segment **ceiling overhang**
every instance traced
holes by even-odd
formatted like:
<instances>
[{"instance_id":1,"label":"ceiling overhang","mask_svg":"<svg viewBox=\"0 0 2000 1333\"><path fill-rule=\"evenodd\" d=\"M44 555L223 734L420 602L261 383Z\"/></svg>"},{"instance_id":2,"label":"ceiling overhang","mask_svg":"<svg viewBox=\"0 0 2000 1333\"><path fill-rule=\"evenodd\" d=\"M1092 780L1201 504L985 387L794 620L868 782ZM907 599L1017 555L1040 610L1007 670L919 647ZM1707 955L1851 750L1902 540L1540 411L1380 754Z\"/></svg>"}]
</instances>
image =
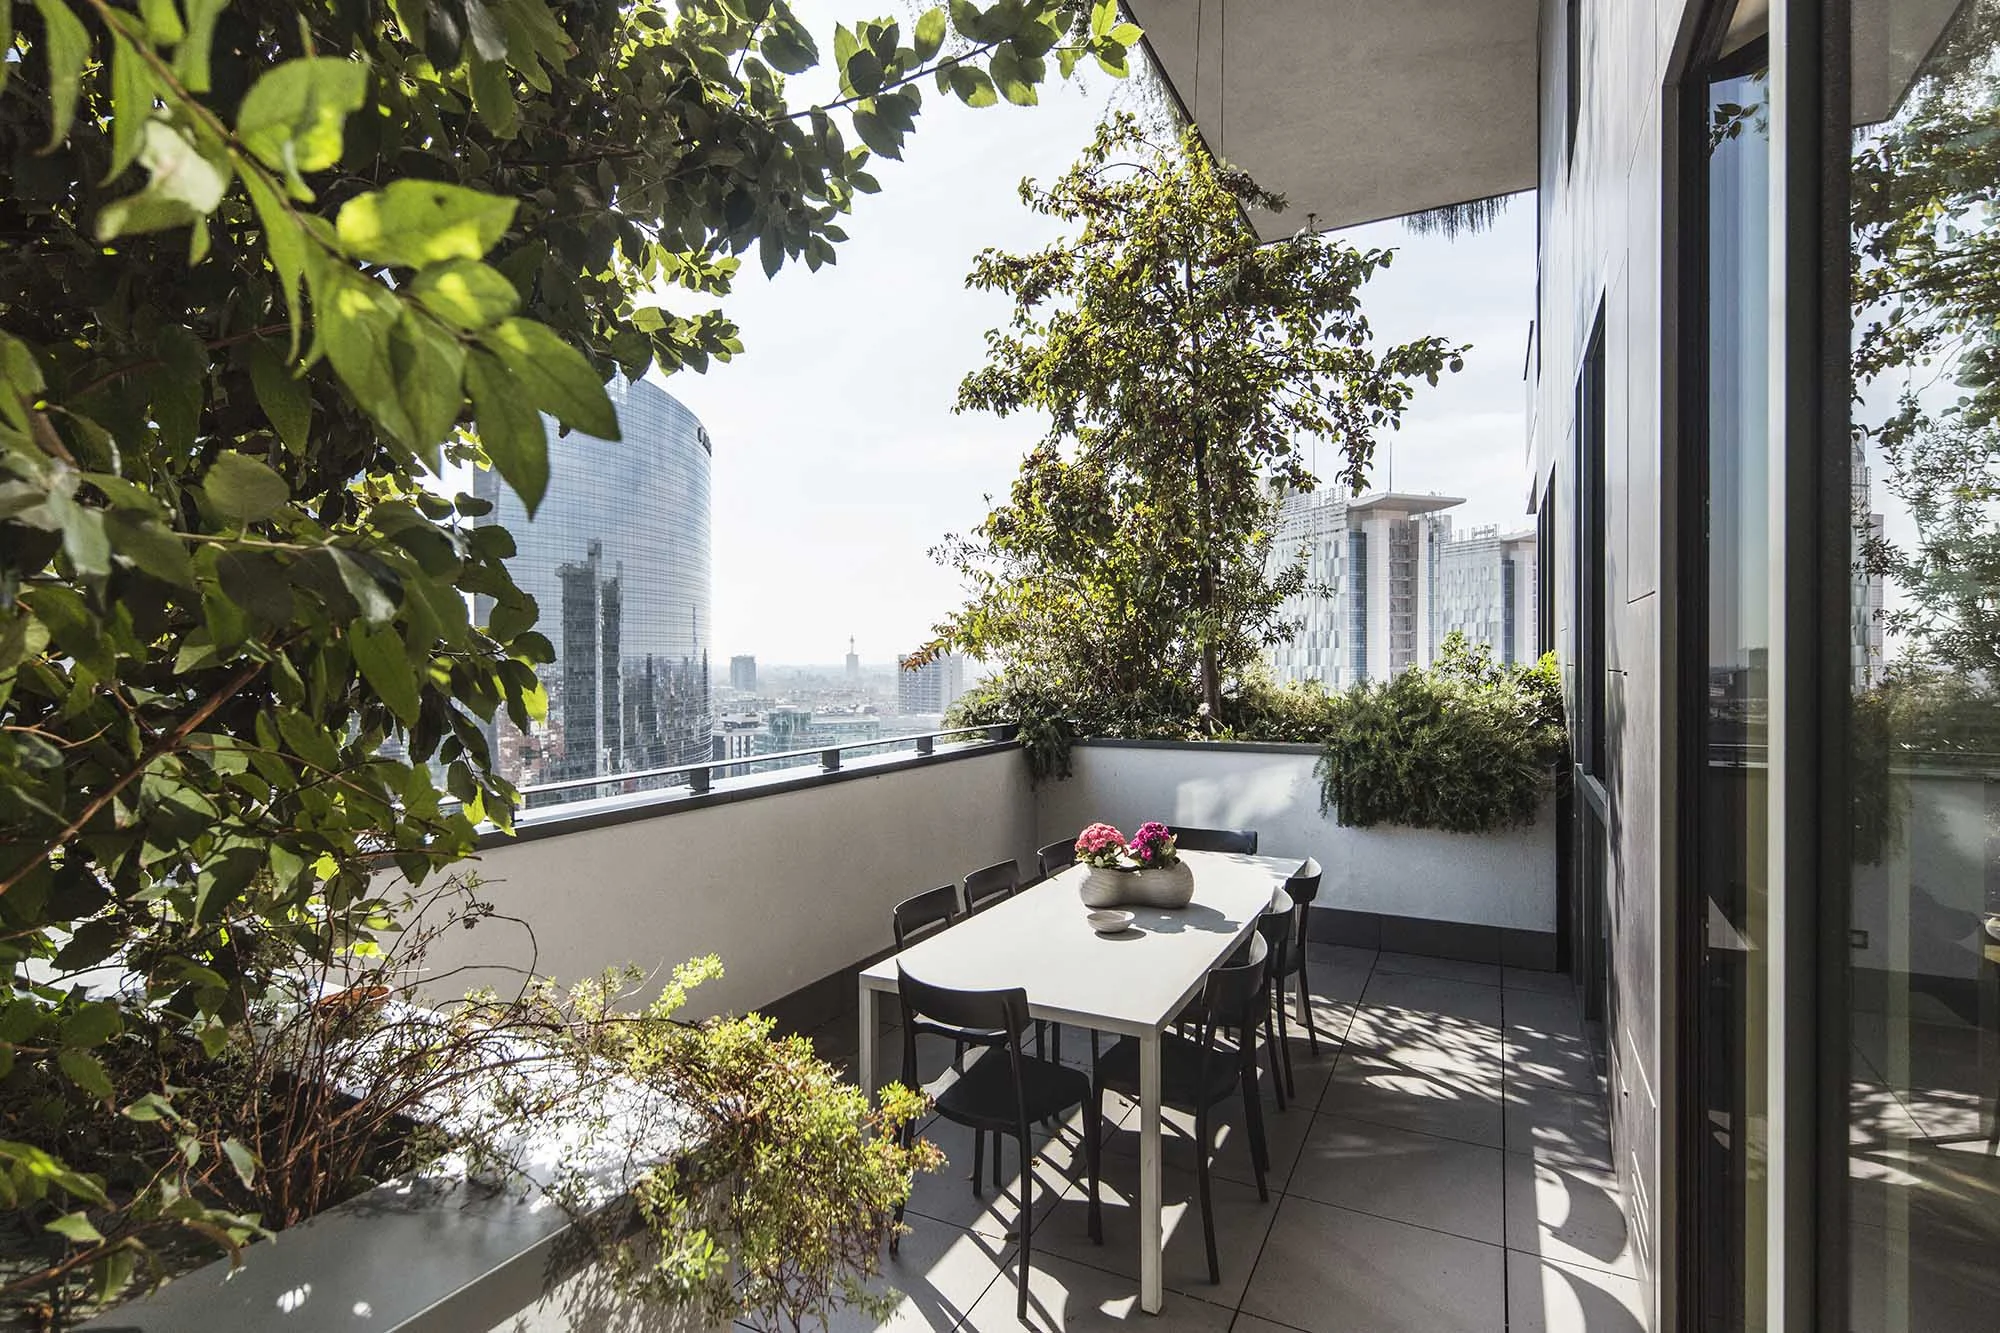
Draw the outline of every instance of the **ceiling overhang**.
<instances>
[{"instance_id":1,"label":"ceiling overhang","mask_svg":"<svg viewBox=\"0 0 2000 1333\"><path fill-rule=\"evenodd\" d=\"M1161 72L1213 151L1288 200L1287 211L1253 218L1265 240L1306 228L1338 228L1527 189L1537 182L1537 0L1125 0Z\"/></svg>"}]
</instances>

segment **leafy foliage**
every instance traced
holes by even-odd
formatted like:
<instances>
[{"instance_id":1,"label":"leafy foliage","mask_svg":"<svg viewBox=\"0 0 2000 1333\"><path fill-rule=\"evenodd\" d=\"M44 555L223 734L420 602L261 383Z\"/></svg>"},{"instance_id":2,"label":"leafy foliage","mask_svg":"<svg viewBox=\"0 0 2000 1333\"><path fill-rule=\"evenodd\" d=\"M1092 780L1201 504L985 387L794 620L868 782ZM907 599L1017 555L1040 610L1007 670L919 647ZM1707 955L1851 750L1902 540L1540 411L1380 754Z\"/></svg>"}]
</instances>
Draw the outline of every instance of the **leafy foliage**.
<instances>
[{"instance_id":1,"label":"leafy foliage","mask_svg":"<svg viewBox=\"0 0 2000 1333\"><path fill-rule=\"evenodd\" d=\"M1432 669L1409 669L1385 681L1360 683L1331 699L1329 730L1319 768L1323 812L1333 812L1342 825L1361 827L1390 824L1477 834L1532 823L1569 750L1562 716L1560 673L1552 653L1533 665L1506 667L1493 662L1490 648L1449 635Z\"/></svg>"},{"instance_id":2,"label":"leafy foliage","mask_svg":"<svg viewBox=\"0 0 2000 1333\"><path fill-rule=\"evenodd\" d=\"M1285 633L1277 608L1304 585L1303 565L1271 551L1277 487L1306 492L1317 483L1304 462L1303 442L1323 436L1342 451L1341 483L1357 489L1365 482L1377 431L1396 428L1420 381L1460 368L1464 350L1432 336L1377 351L1358 294L1393 252L1363 251L1313 232L1264 247L1245 219L1247 211L1282 209L1283 201L1212 157L1192 130L1173 143L1152 138L1129 114L1107 120L1075 166L1048 188L1024 181L1021 199L1034 212L1076 227L1074 234L1036 253L982 252L967 283L1014 299L1010 327L988 334L988 363L961 382L958 410L1046 413L1051 423L1044 443L1026 458L1008 496L968 538L951 538L935 553L969 582L972 601L940 627L931 654L952 646L1003 663L1026 687L1055 698L1139 699L1196 684L1211 717L1220 712L1224 683Z\"/></svg>"},{"instance_id":3,"label":"leafy foliage","mask_svg":"<svg viewBox=\"0 0 2000 1333\"><path fill-rule=\"evenodd\" d=\"M533 667L551 657L532 604L506 572L513 543L476 498L435 493L449 469L491 465L532 509L548 482L543 417L615 441L606 376L704 367L741 349L722 312L675 313L675 292L712 307L751 250L765 270L831 262L874 155L899 155L927 82L971 104L1033 102L1037 82L1088 57L1119 73L1138 35L1109 0L1009 0L839 27L832 42L841 93L823 106L792 106L785 79L820 62L820 45L780 0L38 0L8 6L0 73L0 968L9 980L0 1061L60 1044L52 1072L104 1114L116 1113L106 1061L127 1022L53 984L24 984L28 963L58 976L113 962L140 979L131 1004L218 1056L287 966L364 947L398 911L372 887L383 866L418 884L470 851L479 819L506 823L513 793L491 767L485 729L501 710L522 726L543 707ZM105 1183L33 1151L9 1133L3 1201L70 1242L101 1286L116 1287L129 1250L104 1251L71 1205L97 1206ZM254 1232L241 1218L152 1183L150 1208L232 1248Z\"/></svg>"}]
</instances>

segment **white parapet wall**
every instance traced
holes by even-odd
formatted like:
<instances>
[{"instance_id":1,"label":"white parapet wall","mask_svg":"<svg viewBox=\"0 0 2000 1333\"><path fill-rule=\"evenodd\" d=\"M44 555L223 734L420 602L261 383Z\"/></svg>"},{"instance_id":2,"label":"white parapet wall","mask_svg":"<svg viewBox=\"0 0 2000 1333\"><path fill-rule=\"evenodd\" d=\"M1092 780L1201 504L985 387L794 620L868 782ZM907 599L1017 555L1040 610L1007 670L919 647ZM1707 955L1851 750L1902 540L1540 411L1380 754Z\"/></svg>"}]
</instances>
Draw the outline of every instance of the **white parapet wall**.
<instances>
[{"instance_id":1,"label":"white parapet wall","mask_svg":"<svg viewBox=\"0 0 2000 1333\"><path fill-rule=\"evenodd\" d=\"M890 909L903 897L962 878L968 871L1014 856L1032 874L1035 850L1035 805L1022 754L1012 745L852 770L829 779L736 786L716 796L658 803L622 822L493 845L470 867L485 881L480 896L533 926L537 972L568 981L628 962L651 971L709 952L721 956L726 976L697 990L688 1017L756 1008L891 946ZM464 967L440 988L457 994L476 984L503 985L504 974L484 964L529 965L525 935L505 920L442 935L426 959L432 975Z\"/></svg>"},{"instance_id":2,"label":"white parapet wall","mask_svg":"<svg viewBox=\"0 0 2000 1333\"><path fill-rule=\"evenodd\" d=\"M1490 834L1472 835L1397 827L1347 828L1320 812L1315 747L1295 746L1100 741L1079 744L1072 750L1072 777L1043 783L1037 793L1037 829L1042 844L1072 836L1090 821L1109 821L1129 835L1138 822L1153 818L1172 825L1256 829L1262 854L1319 858L1325 873L1317 906L1388 916L1541 933L1556 931L1556 857L1553 800L1548 801L1532 826Z\"/></svg>"}]
</instances>

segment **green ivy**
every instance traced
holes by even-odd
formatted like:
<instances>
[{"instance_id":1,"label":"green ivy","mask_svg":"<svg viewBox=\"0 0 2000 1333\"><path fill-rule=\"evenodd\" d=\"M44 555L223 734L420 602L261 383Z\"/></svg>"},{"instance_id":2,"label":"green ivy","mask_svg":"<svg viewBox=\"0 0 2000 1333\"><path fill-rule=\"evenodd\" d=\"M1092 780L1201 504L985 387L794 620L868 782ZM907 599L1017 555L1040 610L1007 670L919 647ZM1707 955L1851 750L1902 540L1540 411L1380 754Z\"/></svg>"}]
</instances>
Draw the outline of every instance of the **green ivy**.
<instances>
[{"instance_id":1,"label":"green ivy","mask_svg":"<svg viewBox=\"0 0 2000 1333\"><path fill-rule=\"evenodd\" d=\"M1324 750L1318 765L1322 811L1351 827L1391 825L1477 834L1532 824L1568 753L1559 671L1552 653L1532 665L1509 667L1492 662L1491 649L1453 633L1430 670L1410 669L1385 681L1360 683L1330 698Z\"/></svg>"}]
</instances>

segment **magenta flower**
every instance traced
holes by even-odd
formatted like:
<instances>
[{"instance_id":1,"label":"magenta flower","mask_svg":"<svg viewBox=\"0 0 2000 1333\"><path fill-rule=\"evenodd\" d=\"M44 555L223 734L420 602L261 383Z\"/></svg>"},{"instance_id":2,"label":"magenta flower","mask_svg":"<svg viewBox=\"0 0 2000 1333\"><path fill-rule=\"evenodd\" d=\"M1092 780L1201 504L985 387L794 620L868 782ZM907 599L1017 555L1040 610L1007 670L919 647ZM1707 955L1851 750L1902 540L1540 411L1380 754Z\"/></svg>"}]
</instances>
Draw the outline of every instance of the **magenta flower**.
<instances>
[{"instance_id":1,"label":"magenta flower","mask_svg":"<svg viewBox=\"0 0 2000 1333\"><path fill-rule=\"evenodd\" d=\"M1148 821L1140 826L1130 841L1127 850L1133 860L1146 867L1169 866L1177 861L1176 840L1168 827L1157 821Z\"/></svg>"}]
</instances>

